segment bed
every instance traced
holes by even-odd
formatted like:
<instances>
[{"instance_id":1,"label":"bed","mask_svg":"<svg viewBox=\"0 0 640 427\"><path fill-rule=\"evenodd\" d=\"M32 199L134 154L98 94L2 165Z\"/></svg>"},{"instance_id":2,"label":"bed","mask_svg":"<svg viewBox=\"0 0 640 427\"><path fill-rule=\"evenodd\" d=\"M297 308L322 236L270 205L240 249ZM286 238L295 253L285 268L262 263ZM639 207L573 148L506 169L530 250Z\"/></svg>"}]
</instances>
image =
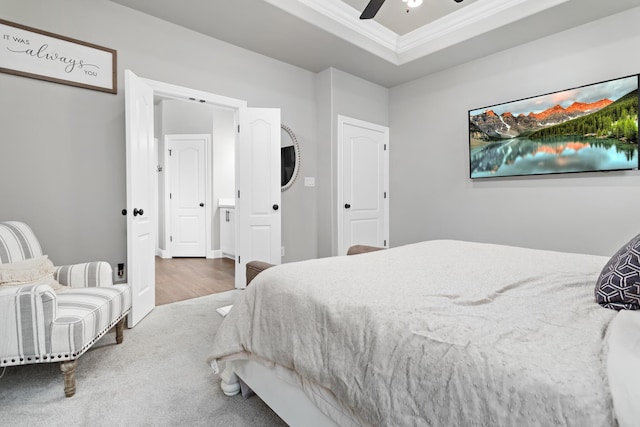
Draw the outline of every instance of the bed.
<instances>
[{"instance_id":1,"label":"bed","mask_svg":"<svg viewBox=\"0 0 640 427\"><path fill-rule=\"evenodd\" d=\"M594 301L594 286L610 258L450 240L436 240L353 256L333 257L286 264L264 270L240 296L215 335L213 357L226 365L221 386L229 394L236 393L239 376L290 425L393 426L482 426L614 426L635 418L633 401L640 392L627 378L638 376L640 341L635 332L640 331L637 311L620 312L602 307Z\"/></svg>"}]
</instances>

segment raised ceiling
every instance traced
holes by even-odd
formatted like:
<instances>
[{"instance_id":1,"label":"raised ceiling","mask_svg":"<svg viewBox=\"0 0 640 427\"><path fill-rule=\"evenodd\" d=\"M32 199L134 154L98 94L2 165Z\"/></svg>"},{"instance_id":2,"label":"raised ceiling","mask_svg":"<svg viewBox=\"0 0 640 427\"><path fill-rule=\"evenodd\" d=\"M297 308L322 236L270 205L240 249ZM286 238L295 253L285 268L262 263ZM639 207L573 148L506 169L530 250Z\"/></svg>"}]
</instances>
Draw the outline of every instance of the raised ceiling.
<instances>
[{"instance_id":1,"label":"raised ceiling","mask_svg":"<svg viewBox=\"0 0 640 427\"><path fill-rule=\"evenodd\" d=\"M458 3L453 0L425 0L422 6L408 11L402 0L386 0L375 19L365 21L357 19L369 0L180 0L111 0L117 3L218 39L314 72L334 67L387 87L392 86L580 25L639 6L639 0L468 0Z\"/></svg>"},{"instance_id":2,"label":"raised ceiling","mask_svg":"<svg viewBox=\"0 0 640 427\"><path fill-rule=\"evenodd\" d=\"M476 0L465 0L459 3L452 0L426 0L422 6L414 8L409 8L402 0L387 0L383 5L375 16L374 20L400 36L404 35L412 31L429 24L475 2ZM369 2L369 0L343 0L344 3L361 13Z\"/></svg>"}]
</instances>

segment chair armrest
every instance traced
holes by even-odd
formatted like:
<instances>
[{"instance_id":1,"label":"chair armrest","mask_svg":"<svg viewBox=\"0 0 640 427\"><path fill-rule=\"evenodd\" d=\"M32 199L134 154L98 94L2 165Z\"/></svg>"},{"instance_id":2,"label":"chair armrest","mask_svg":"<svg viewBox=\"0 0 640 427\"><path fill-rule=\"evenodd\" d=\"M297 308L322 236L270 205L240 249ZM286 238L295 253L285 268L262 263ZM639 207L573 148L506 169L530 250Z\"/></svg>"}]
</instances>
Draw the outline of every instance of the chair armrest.
<instances>
[{"instance_id":1,"label":"chair armrest","mask_svg":"<svg viewBox=\"0 0 640 427\"><path fill-rule=\"evenodd\" d=\"M385 249L385 248L371 246L363 245L354 245L349 248L347 252L347 255L355 255L364 253L377 251Z\"/></svg>"},{"instance_id":2,"label":"chair armrest","mask_svg":"<svg viewBox=\"0 0 640 427\"><path fill-rule=\"evenodd\" d=\"M76 288L85 287L94 287L109 286L113 285L113 272L110 264L103 261L92 262L56 267L54 277L60 284Z\"/></svg>"},{"instance_id":3,"label":"chair armrest","mask_svg":"<svg viewBox=\"0 0 640 427\"><path fill-rule=\"evenodd\" d=\"M274 265L265 262L259 261L251 261L246 264L246 282L247 287L249 284L260 272L273 266Z\"/></svg>"},{"instance_id":4,"label":"chair armrest","mask_svg":"<svg viewBox=\"0 0 640 427\"><path fill-rule=\"evenodd\" d=\"M57 316L57 295L49 285L34 285L12 286L0 287L0 366L10 366L28 363L33 363L32 358L49 353L51 348L51 325Z\"/></svg>"}]
</instances>

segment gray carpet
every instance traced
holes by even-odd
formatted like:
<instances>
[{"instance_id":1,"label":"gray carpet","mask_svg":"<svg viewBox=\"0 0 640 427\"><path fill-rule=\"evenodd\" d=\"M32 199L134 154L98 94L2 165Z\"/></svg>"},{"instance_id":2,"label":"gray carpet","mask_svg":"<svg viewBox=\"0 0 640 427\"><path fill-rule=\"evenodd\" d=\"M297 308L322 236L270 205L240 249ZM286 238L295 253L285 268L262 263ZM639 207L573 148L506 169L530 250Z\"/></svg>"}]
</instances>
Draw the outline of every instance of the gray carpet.
<instances>
[{"instance_id":1,"label":"gray carpet","mask_svg":"<svg viewBox=\"0 0 640 427\"><path fill-rule=\"evenodd\" d=\"M224 426L287 426L256 395L246 400L240 396L228 397L221 392L219 376L214 375L207 362L211 352L211 342L222 319L214 309L232 303L236 290L223 293L156 307L139 325L132 329L125 329L124 342L120 345L115 345L115 332L111 331L79 359L76 372L77 390L75 397L65 399L63 389L63 377L58 364L31 365L18 367L8 367L0 383L0 426L175 426L179 425Z\"/></svg>"}]
</instances>

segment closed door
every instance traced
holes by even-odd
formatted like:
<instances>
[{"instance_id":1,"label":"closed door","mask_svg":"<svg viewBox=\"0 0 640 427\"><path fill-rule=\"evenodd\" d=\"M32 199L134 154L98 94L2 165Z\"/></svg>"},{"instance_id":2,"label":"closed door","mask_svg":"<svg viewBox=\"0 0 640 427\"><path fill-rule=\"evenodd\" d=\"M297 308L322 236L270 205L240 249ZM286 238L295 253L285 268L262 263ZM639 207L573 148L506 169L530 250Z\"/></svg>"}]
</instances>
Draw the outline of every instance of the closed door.
<instances>
[{"instance_id":1,"label":"closed door","mask_svg":"<svg viewBox=\"0 0 640 427\"><path fill-rule=\"evenodd\" d=\"M168 160L170 220L170 235L169 240L171 257L206 257L206 218L205 214L206 180L206 154L210 139L210 135L166 135L166 145L169 155Z\"/></svg>"},{"instance_id":2,"label":"closed door","mask_svg":"<svg viewBox=\"0 0 640 427\"><path fill-rule=\"evenodd\" d=\"M338 232L339 254L345 254L350 246L359 244L383 247L388 247L388 149L389 143L388 128L339 115L339 193L338 208L339 228Z\"/></svg>"}]
</instances>

